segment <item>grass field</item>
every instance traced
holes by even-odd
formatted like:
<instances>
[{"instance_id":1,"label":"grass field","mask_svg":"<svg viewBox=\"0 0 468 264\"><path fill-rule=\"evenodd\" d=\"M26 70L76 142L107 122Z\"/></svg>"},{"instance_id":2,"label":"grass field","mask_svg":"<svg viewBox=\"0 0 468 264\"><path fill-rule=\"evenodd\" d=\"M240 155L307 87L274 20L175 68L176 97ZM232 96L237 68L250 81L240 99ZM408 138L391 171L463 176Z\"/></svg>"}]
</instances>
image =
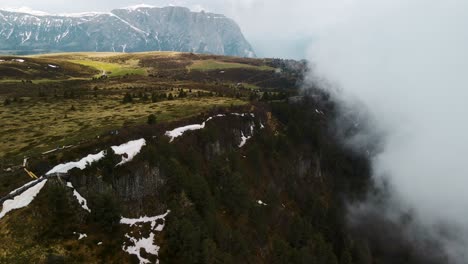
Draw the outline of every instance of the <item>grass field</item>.
<instances>
[{"instance_id":1,"label":"grass field","mask_svg":"<svg viewBox=\"0 0 468 264\"><path fill-rule=\"evenodd\" d=\"M140 124L146 122L148 114L155 114L160 122L174 120L196 115L213 107L245 104L246 102L231 98L220 97L198 98L186 98L155 103L142 103L122 104L120 95L96 99L92 98L86 99L31 102L25 102L5 107L0 107L0 119L3 123L0 127L0 143L2 147L0 151L0 158L8 153L13 154L19 153L27 155L35 154L49 150L59 146L74 144L82 140L91 139L107 131L120 128L124 125ZM72 105L76 111L70 111Z\"/></svg>"},{"instance_id":2,"label":"grass field","mask_svg":"<svg viewBox=\"0 0 468 264\"><path fill-rule=\"evenodd\" d=\"M232 69L237 68L245 68L261 70L265 71L274 70L274 68L267 66L257 66L246 64L219 61L215 60L198 60L200 61L195 61L192 65L188 66L188 70L193 70L208 71L215 70Z\"/></svg>"},{"instance_id":3,"label":"grass field","mask_svg":"<svg viewBox=\"0 0 468 264\"><path fill-rule=\"evenodd\" d=\"M169 52L121 53L59 53L21 57L3 56L0 80L0 123L0 159L13 159L43 152L59 146L74 144L81 141L90 139L114 129L118 129L128 125L145 123L148 114L156 114L159 122L174 120L198 114L213 107L247 104L252 93L260 93L261 88L250 78L261 75L262 80L279 78L265 58L263 60L188 53ZM172 94L176 100L164 99L159 103L140 102L129 104L122 104L122 99L126 93L130 93L136 98L140 98L139 94ZM217 74L216 70L246 69L250 71L232 71L228 74ZM181 90L190 91L188 97L177 98ZM99 77L103 74L112 77L123 77L97 79L91 77ZM236 84L240 82L245 89L240 89ZM215 72L216 76L204 75ZM71 112L71 105L77 110ZM25 60L20 64L17 59ZM194 74L186 73L192 70Z\"/></svg>"},{"instance_id":4,"label":"grass field","mask_svg":"<svg viewBox=\"0 0 468 264\"><path fill-rule=\"evenodd\" d=\"M70 60L70 62L94 68L102 72L96 76L98 77L104 74L108 75L110 77L117 77L127 75L146 75L147 73L145 69L141 68L135 68L131 66L124 65L115 63L104 62L91 60ZM133 65L135 61L131 61Z\"/></svg>"}]
</instances>

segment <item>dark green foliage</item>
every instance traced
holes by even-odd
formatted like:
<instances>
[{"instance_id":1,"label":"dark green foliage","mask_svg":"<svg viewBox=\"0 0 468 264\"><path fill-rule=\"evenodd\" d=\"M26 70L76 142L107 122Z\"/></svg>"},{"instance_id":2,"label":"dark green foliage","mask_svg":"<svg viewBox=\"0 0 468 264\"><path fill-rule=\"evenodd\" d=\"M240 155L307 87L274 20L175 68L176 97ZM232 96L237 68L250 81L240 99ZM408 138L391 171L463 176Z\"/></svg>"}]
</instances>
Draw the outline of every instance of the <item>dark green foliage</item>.
<instances>
[{"instance_id":1,"label":"dark green foliage","mask_svg":"<svg viewBox=\"0 0 468 264\"><path fill-rule=\"evenodd\" d=\"M101 169L103 180L108 183L111 184L113 183L115 175L116 165L120 162L121 158L117 155L116 155L112 149L113 148L110 148L106 150L106 155L94 166L99 166Z\"/></svg>"},{"instance_id":2,"label":"dark green foliage","mask_svg":"<svg viewBox=\"0 0 468 264\"><path fill-rule=\"evenodd\" d=\"M356 181L355 186L359 186L367 181L369 173L364 161L340 147L328 132L326 124L315 113L315 108L298 104L279 103L274 95L273 111L283 127L276 134L264 132L243 149L243 153L229 151L205 163L202 154L206 145L223 138L226 134L212 127L198 133L197 141L187 145L177 151L165 155L158 149L158 155L165 156L163 170L169 175L166 195L170 208L176 208L168 222L166 238L171 244L163 245L161 261L167 263L259 263L317 263L322 264L353 263L353 252L348 242L342 242L345 232L342 198L363 192L358 188L349 188L349 184ZM296 162L303 159L310 160L311 168L301 176ZM263 207L255 202L260 198L269 205ZM330 159L341 163L328 163ZM325 175L316 174L318 170Z\"/></svg>"},{"instance_id":3,"label":"dark green foliage","mask_svg":"<svg viewBox=\"0 0 468 264\"><path fill-rule=\"evenodd\" d=\"M147 122L147 124L151 125L155 125L157 122L157 120L156 115L152 114L151 113L148 117Z\"/></svg>"},{"instance_id":4,"label":"dark green foliage","mask_svg":"<svg viewBox=\"0 0 468 264\"><path fill-rule=\"evenodd\" d=\"M168 100L173 100L174 99L174 95L173 97L172 93L169 93L169 95L167 97Z\"/></svg>"},{"instance_id":5,"label":"dark green foliage","mask_svg":"<svg viewBox=\"0 0 468 264\"><path fill-rule=\"evenodd\" d=\"M202 255L201 257L202 263L208 264L212 264L216 263L217 251L217 246L215 242L213 240L209 239L204 239L202 243Z\"/></svg>"},{"instance_id":6,"label":"dark green foliage","mask_svg":"<svg viewBox=\"0 0 468 264\"><path fill-rule=\"evenodd\" d=\"M45 192L47 196L47 202L49 211L47 225L46 229L43 235L46 238L55 239L63 237L67 235L71 235L72 226L76 224L77 218L75 211L77 208L73 206L73 205L70 200L71 193L67 187L63 185L59 182L51 181L46 188Z\"/></svg>"},{"instance_id":7,"label":"dark green foliage","mask_svg":"<svg viewBox=\"0 0 468 264\"><path fill-rule=\"evenodd\" d=\"M352 256L350 251L347 247L346 249L344 249L341 255L340 260L340 264L351 264L353 263L352 258Z\"/></svg>"},{"instance_id":8,"label":"dark green foliage","mask_svg":"<svg viewBox=\"0 0 468 264\"><path fill-rule=\"evenodd\" d=\"M4 105L7 106L11 104L11 100L8 98L7 97L4 101Z\"/></svg>"},{"instance_id":9,"label":"dark green foliage","mask_svg":"<svg viewBox=\"0 0 468 264\"><path fill-rule=\"evenodd\" d=\"M120 204L110 191L105 193L97 194L91 200L91 205L92 211L89 216L91 221L98 226L102 230L109 233L115 231L120 227L119 223L121 215L121 211Z\"/></svg>"},{"instance_id":10,"label":"dark green foliage","mask_svg":"<svg viewBox=\"0 0 468 264\"><path fill-rule=\"evenodd\" d=\"M179 98L183 98L187 97L187 92L186 92L182 89L181 89L178 96Z\"/></svg>"},{"instance_id":11,"label":"dark green foliage","mask_svg":"<svg viewBox=\"0 0 468 264\"><path fill-rule=\"evenodd\" d=\"M166 229L167 239L167 250L162 255L164 263L201 263L201 257L203 253L202 248L202 240L200 227L194 225L189 219L171 218L171 226Z\"/></svg>"},{"instance_id":12,"label":"dark green foliage","mask_svg":"<svg viewBox=\"0 0 468 264\"><path fill-rule=\"evenodd\" d=\"M254 200L249 197L247 188L243 182L241 177L239 173L232 173L228 171L219 176L219 182L218 189L219 193L219 198L221 201L232 214L236 216L247 212L249 205Z\"/></svg>"}]
</instances>

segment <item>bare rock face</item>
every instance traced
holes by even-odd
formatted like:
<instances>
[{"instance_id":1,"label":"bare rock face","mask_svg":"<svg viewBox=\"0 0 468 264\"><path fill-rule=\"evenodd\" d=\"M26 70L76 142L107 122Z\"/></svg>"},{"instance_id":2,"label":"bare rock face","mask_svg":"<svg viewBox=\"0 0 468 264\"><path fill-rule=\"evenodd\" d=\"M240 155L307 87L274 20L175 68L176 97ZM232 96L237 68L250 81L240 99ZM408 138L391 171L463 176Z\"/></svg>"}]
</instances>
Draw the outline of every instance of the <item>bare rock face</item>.
<instances>
[{"instance_id":1,"label":"bare rock face","mask_svg":"<svg viewBox=\"0 0 468 264\"><path fill-rule=\"evenodd\" d=\"M160 8L143 6L139 7L113 10L109 13L91 13L60 15L54 15L43 13L25 13L0 10L0 52L25 54L49 52L69 52L84 51L117 52L168 51L190 52L247 57L255 57L254 51L243 35L238 25L232 20L222 15L203 12L193 12L183 7L168 7Z\"/></svg>"}]
</instances>

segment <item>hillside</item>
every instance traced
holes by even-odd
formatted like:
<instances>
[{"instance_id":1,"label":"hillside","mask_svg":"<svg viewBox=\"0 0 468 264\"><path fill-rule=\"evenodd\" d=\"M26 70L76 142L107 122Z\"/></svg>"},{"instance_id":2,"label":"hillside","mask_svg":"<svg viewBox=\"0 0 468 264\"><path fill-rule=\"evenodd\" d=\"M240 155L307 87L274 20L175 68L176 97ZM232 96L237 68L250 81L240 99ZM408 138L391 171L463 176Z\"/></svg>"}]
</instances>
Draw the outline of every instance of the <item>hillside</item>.
<instances>
[{"instance_id":1,"label":"hillside","mask_svg":"<svg viewBox=\"0 0 468 264\"><path fill-rule=\"evenodd\" d=\"M131 53L69 53L22 57L0 56L0 66L7 70L0 80L1 151L0 198L14 192L17 197L5 201L0 212L0 263L296 263L439 263L428 258L400 236L400 231L384 222L379 225L379 230L390 230L389 242L394 246L387 252L386 239L374 240L378 232L362 232L348 225L346 204L362 201L372 187L368 157L350 150L337 139L333 124L337 107L327 93L312 86L306 93L299 90L306 66L303 62L272 59L255 59L171 52ZM42 178L33 179L23 170L23 166ZM22 187L27 191L18 193L12 190Z\"/></svg>"},{"instance_id":2,"label":"hillside","mask_svg":"<svg viewBox=\"0 0 468 264\"><path fill-rule=\"evenodd\" d=\"M75 52L79 51L112 52L174 51L203 53L246 57L254 57L255 53L243 35L238 25L232 20L222 15L203 12L191 12L188 8L178 7L171 7L159 8L147 6L136 6L131 8L115 9L108 13L53 14L19 10L0 10L0 52L14 54L30 54L52 52Z\"/></svg>"}]
</instances>

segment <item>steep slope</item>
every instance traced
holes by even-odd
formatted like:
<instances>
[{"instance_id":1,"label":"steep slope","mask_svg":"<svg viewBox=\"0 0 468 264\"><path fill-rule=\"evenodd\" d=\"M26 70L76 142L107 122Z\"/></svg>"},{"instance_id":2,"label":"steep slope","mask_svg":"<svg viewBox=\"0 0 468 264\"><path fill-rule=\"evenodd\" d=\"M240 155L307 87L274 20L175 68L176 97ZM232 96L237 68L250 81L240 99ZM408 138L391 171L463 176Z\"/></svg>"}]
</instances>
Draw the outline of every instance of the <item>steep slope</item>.
<instances>
[{"instance_id":1,"label":"steep slope","mask_svg":"<svg viewBox=\"0 0 468 264\"><path fill-rule=\"evenodd\" d=\"M160 8L144 6L139 6L133 8L117 9L107 13L90 13L59 15L55 15L33 12L28 13L0 10L0 51L6 52L37 53L55 51L71 52L76 51L100 51L123 52L159 51L175 51L204 53L245 57L254 57L255 55L250 45L244 37L238 25L232 20L222 15L202 12L191 12L188 8L178 7L170 7Z\"/></svg>"},{"instance_id":2,"label":"steep slope","mask_svg":"<svg viewBox=\"0 0 468 264\"><path fill-rule=\"evenodd\" d=\"M342 124L346 133L337 133L335 123L339 107L324 91L311 87L302 95L297 88L306 65L299 62L270 59L253 59L167 52L133 54L60 54L25 57L0 57L4 69L14 67L25 74L8 73L0 86L1 149L0 154L0 263L159 263L228 263L320 263L341 264L448 263L443 255L434 256L440 247L436 240L429 248L413 243L404 236L405 229L387 222L361 217L358 225L350 223L346 205L358 203L371 191L377 193L370 178L371 168L368 154L356 152L343 145L340 139L353 135L358 120L353 113ZM124 71L126 73L91 78L101 67ZM89 65L87 78L80 78L76 74L83 65ZM47 77L26 81L17 79L35 75ZM23 168L44 177L38 180ZM130 74L139 67L145 74Z\"/></svg>"}]
</instances>

